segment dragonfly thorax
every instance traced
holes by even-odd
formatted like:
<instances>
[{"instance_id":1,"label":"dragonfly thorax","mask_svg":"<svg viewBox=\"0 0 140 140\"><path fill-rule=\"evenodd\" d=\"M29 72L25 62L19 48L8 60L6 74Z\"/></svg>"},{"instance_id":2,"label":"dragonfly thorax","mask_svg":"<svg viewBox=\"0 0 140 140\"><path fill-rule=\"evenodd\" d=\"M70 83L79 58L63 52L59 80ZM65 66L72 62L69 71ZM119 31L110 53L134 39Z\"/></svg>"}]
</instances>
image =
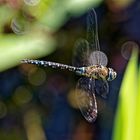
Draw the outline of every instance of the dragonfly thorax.
<instances>
[{"instance_id":1,"label":"dragonfly thorax","mask_svg":"<svg viewBox=\"0 0 140 140\"><path fill-rule=\"evenodd\" d=\"M94 66L83 67L79 68L76 72L77 74L85 76L90 78L99 79L106 79L108 75L108 69L105 67L101 65L92 65Z\"/></svg>"}]
</instances>

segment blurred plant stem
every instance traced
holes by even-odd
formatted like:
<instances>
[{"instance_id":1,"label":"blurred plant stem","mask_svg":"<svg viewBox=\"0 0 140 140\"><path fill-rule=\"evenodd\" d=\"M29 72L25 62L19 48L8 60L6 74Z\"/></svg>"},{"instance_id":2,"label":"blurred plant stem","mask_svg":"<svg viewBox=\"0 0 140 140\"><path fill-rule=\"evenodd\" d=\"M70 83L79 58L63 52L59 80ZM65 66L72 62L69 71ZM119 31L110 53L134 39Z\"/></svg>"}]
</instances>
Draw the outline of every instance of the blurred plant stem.
<instances>
[{"instance_id":1,"label":"blurred plant stem","mask_svg":"<svg viewBox=\"0 0 140 140\"><path fill-rule=\"evenodd\" d=\"M49 54L53 51L54 51L56 45L54 39L53 39L49 36L42 34L44 33L34 32L37 34L33 35L34 34L29 35L29 34L25 36L17 36L13 34L14 35L4 35L0 36L0 40L1 44L0 51L1 52L0 57L0 71L6 70L6 69L14 66L20 63L21 60L25 58L37 58L45 56Z\"/></svg>"}]
</instances>

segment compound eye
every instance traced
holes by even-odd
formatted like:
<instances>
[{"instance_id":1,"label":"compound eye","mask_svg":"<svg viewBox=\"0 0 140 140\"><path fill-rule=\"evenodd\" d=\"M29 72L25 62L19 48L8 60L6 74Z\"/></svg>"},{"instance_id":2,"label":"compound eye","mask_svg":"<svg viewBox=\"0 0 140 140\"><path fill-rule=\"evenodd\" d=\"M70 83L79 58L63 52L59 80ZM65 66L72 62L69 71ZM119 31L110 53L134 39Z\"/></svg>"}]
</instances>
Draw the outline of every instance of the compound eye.
<instances>
[{"instance_id":1,"label":"compound eye","mask_svg":"<svg viewBox=\"0 0 140 140\"><path fill-rule=\"evenodd\" d=\"M117 73L115 72L113 72L113 78L115 79L117 75Z\"/></svg>"}]
</instances>

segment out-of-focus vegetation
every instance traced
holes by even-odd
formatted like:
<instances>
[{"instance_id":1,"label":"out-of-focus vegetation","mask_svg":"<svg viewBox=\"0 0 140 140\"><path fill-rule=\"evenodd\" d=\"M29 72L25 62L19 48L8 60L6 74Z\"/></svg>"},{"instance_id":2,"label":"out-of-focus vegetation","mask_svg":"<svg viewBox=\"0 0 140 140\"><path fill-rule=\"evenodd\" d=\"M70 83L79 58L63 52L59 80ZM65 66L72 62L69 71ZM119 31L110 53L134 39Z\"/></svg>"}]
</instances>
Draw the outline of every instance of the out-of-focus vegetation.
<instances>
[{"instance_id":1,"label":"out-of-focus vegetation","mask_svg":"<svg viewBox=\"0 0 140 140\"><path fill-rule=\"evenodd\" d=\"M121 86L120 92L118 105L115 122L114 129L113 140L130 140L134 139L135 140L139 140L140 138L140 132L139 134L140 128L140 106L140 71L138 71L138 50L136 49L134 49L130 61L129 59L129 63L125 72L125 76L124 76L122 85Z\"/></svg>"},{"instance_id":2,"label":"out-of-focus vegetation","mask_svg":"<svg viewBox=\"0 0 140 140\"><path fill-rule=\"evenodd\" d=\"M20 59L21 60L25 58L37 58L45 56L49 54L55 50L57 43L55 40L55 36L51 35L60 28L70 17L78 15L83 13L91 7L93 6L97 6L101 0L100 1L94 0L70 0L72 1L64 0L60 0L62 1L56 0L24 0L22 1L18 0L14 0L8 1L10 0L6 1L2 1L1 3L0 12L0 33L1 31L0 40L0 49L1 53L0 58L0 71L2 71L14 66L20 63Z\"/></svg>"}]
</instances>

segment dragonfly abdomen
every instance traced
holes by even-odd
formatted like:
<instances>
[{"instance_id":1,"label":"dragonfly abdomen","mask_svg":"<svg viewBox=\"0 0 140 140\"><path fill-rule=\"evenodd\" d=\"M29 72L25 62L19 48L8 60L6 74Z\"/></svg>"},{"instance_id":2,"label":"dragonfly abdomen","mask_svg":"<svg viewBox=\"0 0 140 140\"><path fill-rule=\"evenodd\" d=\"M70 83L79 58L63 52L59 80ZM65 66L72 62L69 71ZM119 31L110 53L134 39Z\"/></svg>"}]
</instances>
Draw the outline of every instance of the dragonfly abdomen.
<instances>
[{"instance_id":1,"label":"dragonfly abdomen","mask_svg":"<svg viewBox=\"0 0 140 140\"><path fill-rule=\"evenodd\" d=\"M70 71L75 71L78 69L75 67L71 66L59 63L52 62L48 61L43 61L35 60L25 59L21 61L23 63L32 64L45 67L50 67L55 68L66 69Z\"/></svg>"}]
</instances>

